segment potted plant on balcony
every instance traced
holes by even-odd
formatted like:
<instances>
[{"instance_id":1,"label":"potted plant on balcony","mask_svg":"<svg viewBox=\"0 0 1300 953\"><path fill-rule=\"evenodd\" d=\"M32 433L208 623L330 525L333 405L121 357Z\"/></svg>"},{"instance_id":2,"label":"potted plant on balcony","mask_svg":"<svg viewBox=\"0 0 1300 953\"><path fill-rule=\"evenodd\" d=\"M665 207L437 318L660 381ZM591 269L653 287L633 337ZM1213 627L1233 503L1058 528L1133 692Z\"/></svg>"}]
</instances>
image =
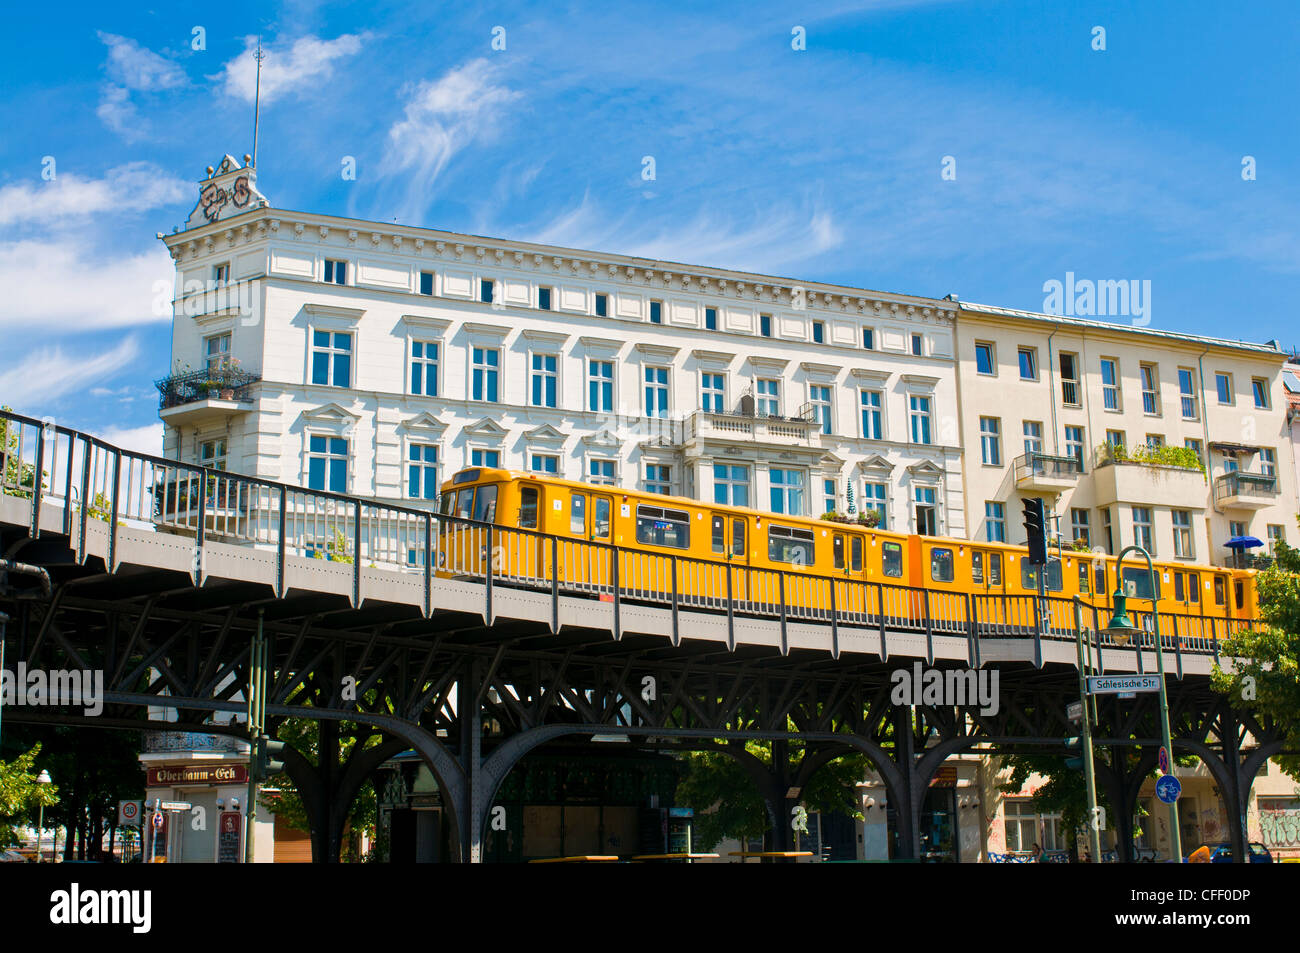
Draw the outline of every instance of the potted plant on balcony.
<instances>
[{"instance_id":1,"label":"potted plant on balcony","mask_svg":"<svg viewBox=\"0 0 1300 953\"><path fill-rule=\"evenodd\" d=\"M225 358L218 367L219 385L219 397L224 400L233 400L235 391L233 384L233 379L239 372L239 360L234 358Z\"/></svg>"}]
</instances>

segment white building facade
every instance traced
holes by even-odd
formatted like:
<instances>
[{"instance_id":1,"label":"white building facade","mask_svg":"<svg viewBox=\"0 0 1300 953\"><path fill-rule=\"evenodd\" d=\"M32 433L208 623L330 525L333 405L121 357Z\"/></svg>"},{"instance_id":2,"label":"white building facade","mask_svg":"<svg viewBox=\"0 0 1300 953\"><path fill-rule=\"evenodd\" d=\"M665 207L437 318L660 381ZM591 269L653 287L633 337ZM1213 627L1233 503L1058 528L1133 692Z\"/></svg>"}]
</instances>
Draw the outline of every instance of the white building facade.
<instances>
[{"instance_id":1,"label":"white building facade","mask_svg":"<svg viewBox=\"0 0 1300 953\"><path fill-rule=\"evenodd\" d=\"M177 266L172 375L162 382L166 456L313 488L431 505L440 482L464 466L496 466L808 516L847 509L850 485L857 510L876 507L891 530L965 535L954 358L955 316L951 302L534 244L276 210L257 192L255 171L227 156L200 186L202 199L184 229L163 238Z\"/></svg>"}]
</instances>

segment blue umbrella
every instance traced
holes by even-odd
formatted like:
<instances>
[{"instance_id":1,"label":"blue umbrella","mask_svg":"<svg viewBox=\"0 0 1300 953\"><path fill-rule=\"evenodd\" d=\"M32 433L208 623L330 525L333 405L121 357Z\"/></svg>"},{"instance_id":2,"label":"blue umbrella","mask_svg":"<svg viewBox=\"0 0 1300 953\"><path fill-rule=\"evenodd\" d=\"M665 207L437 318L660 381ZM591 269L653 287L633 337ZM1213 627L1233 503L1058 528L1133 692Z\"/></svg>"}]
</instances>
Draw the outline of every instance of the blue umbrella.
<instances>
[{"instance_id":1,"label":"blue umbrella","mask_svg":"<svg viewBox=\"0 0 1300 953\"><path fill-rule=\"evenodd\" d=\"M1240 550L1251 548L1263 547L1264 543L1256 537L1250 536L1238 536L1232 538L1225 543L1225 547L1233 549Z\"/></svg>"}]
</instances>

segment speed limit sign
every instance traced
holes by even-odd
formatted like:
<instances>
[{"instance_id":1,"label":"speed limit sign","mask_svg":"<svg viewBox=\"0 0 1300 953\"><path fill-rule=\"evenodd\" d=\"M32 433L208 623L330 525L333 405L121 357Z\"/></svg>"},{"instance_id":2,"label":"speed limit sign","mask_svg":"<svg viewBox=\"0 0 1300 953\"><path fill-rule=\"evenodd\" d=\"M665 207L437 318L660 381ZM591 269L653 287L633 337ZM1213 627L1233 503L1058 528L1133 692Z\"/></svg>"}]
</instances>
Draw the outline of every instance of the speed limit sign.
<instances>
[{"instance_id":1,"label":"speed limit sign","mask_svg":"<svg viewBox=\"0 0 1300 953\"><path fill-rule=\"evenodd\" d=\"M143 802L135 800L120 800L119 805L118 827L139 826L142 814Z\"/></svg>"}]
</instances>

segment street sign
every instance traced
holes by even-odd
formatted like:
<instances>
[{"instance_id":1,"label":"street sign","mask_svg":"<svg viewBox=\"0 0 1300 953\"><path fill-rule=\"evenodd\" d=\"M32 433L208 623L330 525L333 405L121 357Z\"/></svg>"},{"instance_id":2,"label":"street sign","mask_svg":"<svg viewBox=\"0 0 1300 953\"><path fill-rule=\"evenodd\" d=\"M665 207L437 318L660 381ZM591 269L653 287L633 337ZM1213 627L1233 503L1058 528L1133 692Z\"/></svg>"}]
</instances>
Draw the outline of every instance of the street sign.
<instances>
[{"instance_id":1,"label":"street sign","mask_svg":"<svg viewBox=\"0 0 1300 953\"><path fill-rule=\"evenodd\" d=\"M162 801L160 807L162 811L186 811L190 810L192 806L190 802L178 801Z\"/></svg>"},{"instance_id":2,"label":"street sign","mask_svg":"<svg viewBox=\"0 0 1300 953\"><path fill-rule=\"evenodd\" d=\"M1159 778L1156 783L1155 790L1157 798L1163 803L1172 804L1176 802L1181 795L1181 785L1175 776L1167 774Z\"/></svg>"},{"instance_id":3,"label":"street sign","mask_svg":"<svg viewBox=\"0 0 1300 953\"><path fill-rule=\"evenodd\" d=\"M152 822L154 828L161 829L164 825L165 816L160 812L154 812Z\"/></svg>"},{"instance_id":4,"label":"street sign","mask_svg":"<svg viewBox=\"0 0 1300 953\"><path fill-rule=\"evenodd\" d=\"M1083 706L1082 702L1072 702L1067 705L1066 714L1069 721L1081 721L1083 716Z\"/></svg>"},{"instance_id":5,"label":"street sign","mask_svg":"<svg viewBox=\"0 0 1300 953\"><path fill-rule=\"evenodd\" d=\"M131 827L139 825L143 811L143 802L136 800L119 800L118 827Z\"/></svg>"},{"instance_id":6,"label":"street sign","mask_svg":"<svg viewBox=\"0 0 1300 953\"><path fill-rule=\"evenodd\" d=\"M1160 746L1158 753L1158 765L1159 769L1162 774L1169 774L1169 754L1167 748Z\"/></svg>"},{"instance_id":7,"label":"street sign","mask_svg":"<svg viewBox=\"0 0 1300 953\"><path fill-rule=\"evenodd\" d=\"M1088 676L1087 689L1090 694L1119 694L1141 692L1158 692L1160 687L1160 680L1158 675L1119 675L1115 676Z\"/></svg>"}]
</instances>

